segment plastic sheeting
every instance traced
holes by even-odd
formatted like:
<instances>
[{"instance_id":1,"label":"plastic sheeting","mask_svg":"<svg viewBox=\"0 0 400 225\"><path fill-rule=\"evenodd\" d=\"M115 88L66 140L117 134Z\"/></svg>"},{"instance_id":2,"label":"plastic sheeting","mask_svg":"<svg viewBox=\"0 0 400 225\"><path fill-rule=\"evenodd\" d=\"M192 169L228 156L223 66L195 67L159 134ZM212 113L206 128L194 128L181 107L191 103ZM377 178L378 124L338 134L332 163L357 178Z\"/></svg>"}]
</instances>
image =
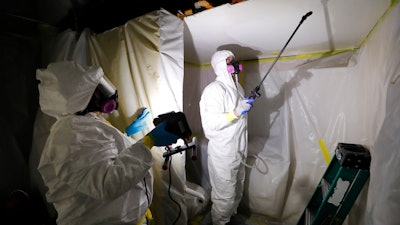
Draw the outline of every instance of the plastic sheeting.
<instances>
[{"instance_id":1,"label":"plastic sheeting","mask_svg":"<svg viewBox=\"0 0 400 225\"><path fill-rule=\"evenodd\" d=\"M400 89L398 78L400 71L400 32L400 7L396 5L373 32L366 43L359 50L324 57L279 61L261 86L261 97L256 99L253 109L249 113L249 154L248 163L258 168L248 168L247 173L245 194L242 203L242 212L248 210L260 224L296 224L327 167L325 160L319 145L320 140L324 141L332 158L334 154L334 150L339 142L361 144L370 149L372 157L371 176L349 214L345 224L400 224L396 213L400 211L399 176L397 171L399 167L399 107L397 103ZM185 68L184 110L188 117L195 134L200 138L200 160L196 162L188 162L188 179L202 185L210 194L210 189L207 176L206 153L206 141L203 137L198 110L198 102L203 88L215 78L211 67L201 68L188 64ZM241 62L244 68L242 80L247 93L257 86L272 62Z\"/></svg>"},{"instance_id":2,"label":"plastic sheeting","mask_svg":"<svg viewBox=\"0 0 400 225\"><path fill-rule=\"evenodd\" d=\"M155 127L152 123L154 118L161 114L173 111L182 111L183 75L183 23L178 18L164 10L159 10L131 20L124 25L91 37L90 42L90 51L93 62L102 66L107 76L118 89L120 106L117 113L111 114L109 120L119 129L124 130L136 117L137 109L144 107L148 108L153 116L147 121L148 129L132 137L138 139ZM155 179L153 200L151 208L155 224L172 224L177 219L178 224L185 224L187 220L186 207L184 203L185 181L185 154L177 154L172 157L172 162L169 167L170 171L162 170L164 148L153 147L152 151L155 162L153 169Z\"/></svg>"},{"instance_id":3,"label":"plastic sheeting","mask_svg":"<svg viewBox=\"0 0 400 225\"><path fill-rule=\"evenodd\" d=\"M308 12L313 12L302 24L285 50L283 56L291 55L306 54L325 51L357 48L374 25L391 4L392 0L349 0L345 1L313 0L281 0L277 1L259 0L248 0L235 4L228 3L184 18L187 28L185 32L185 62L203 65L208 64L215 49L223 45L228 46L234 52L240 53L238 59L257 59L272 58L276 56L281 48L296 26Z\"/></svg>"},{"instance_id":4,"label":"plastic sheeting","mask_svg":"<svg viewBox=\"0 0 400 225\"><path fill-rule=\"evenodd\" d=\"M400 167L400 107L399 103L400 91L400 85L399 81L400 73L400 6L398 3L388 17L380 30L371 41L376 44L370 46L369 51L376 54L382 58L382 65L377 64L381 67L382 78L387 86L387 93L384 107L385 111L385 118L381 127L377 138L374 144L372 155L370 184L367 201L365 224L383 224L392 225L399 224L398 212L400 212L400 174L397 172ZM377 59L371 59L371 63Z\"/></svg>"}]
</instances>

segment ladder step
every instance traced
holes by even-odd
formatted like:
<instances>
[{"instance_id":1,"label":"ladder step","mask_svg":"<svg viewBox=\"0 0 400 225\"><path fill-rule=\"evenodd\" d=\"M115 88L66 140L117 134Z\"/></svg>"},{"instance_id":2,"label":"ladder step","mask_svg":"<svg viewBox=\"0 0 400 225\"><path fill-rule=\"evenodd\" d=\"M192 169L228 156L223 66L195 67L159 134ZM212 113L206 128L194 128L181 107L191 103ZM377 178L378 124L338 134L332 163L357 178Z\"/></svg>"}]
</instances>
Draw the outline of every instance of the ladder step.
<instances>
[{"instance_id":1,"label":"ladder step","mask_svg":"<svg viewBox=\"0 0 400 225\"><path fill-rule=\"evenodd\" d=\"M371 157L368 149L361 145L344 143L339 143L335 150L335 154L323 176L313 194L297 225L311 225L330 224L341 225L345 219L353 204L363 187L369 177L369 170Z\"/></svg>"}]
</instances>

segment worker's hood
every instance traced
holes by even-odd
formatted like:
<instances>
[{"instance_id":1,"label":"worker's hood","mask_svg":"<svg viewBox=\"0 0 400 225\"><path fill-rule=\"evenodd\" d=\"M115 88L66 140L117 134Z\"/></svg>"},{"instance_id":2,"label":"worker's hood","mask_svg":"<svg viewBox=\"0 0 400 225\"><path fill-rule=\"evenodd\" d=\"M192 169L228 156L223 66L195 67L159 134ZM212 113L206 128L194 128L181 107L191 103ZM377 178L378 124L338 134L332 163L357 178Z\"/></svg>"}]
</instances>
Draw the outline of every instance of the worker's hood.
<instances>
[{"instance_id":1,"label":"worker's hood","mask_svg":"<svg viewBox=\"0 0 400 225\"><path fill-rule=\"evenodd\" d=\"M232 78L230 73L228 72L226 60L229 56L234 56L234 54L230 51L226 50L222 50L214 53L211 60L211 64L217 77L216 80L220 81L231 87L236 89L236 86Z\"/></svg>"},{"instance_id":2,"label":"worker's hood","mask_svg":"<svg viewBox=\"0 0 400 225\"><path fill-rule=\"evenodd\" d=\"M91 67L80 65L71 61L62 62L52 63L48 65L47 69L37 69L36 77L40 82L38 86L40 95L39 100L41 110L45 113L56 118L60 116L71 114L84 110L88 104L96 88L104 74L102 69L96 65Z\"/></svg>"}]
</instances>

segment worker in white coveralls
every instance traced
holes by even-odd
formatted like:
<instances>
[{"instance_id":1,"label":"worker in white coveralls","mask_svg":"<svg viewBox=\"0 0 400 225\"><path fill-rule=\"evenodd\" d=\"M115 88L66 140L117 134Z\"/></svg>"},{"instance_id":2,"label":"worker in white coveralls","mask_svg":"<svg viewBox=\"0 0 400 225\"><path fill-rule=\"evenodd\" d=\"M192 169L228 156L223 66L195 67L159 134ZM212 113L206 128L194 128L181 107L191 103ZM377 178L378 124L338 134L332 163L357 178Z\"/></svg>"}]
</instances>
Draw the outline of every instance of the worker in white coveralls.
<instances>
[{"instance_id":1,"label":"worker in white coveralls","mask_svg":"<svg viewBox=\"0 0 400 225\"><path fill-rule=\"evenodd\" d=\"M243 187L245 176L245 166L241 162L246 160L247 154L247 112L252 108L253 98L244 98L244 91L238 81L238 75L242 69L242 65L238 63L232 51L222 50L214 53L211 60L211 64L216 75L216 79L206 87L203 91L199 105L202 125L205 135L208 140L208 166L210 181L212 187L211 194L212 207L211 208L211 217L213 225L223 225L229 222L232 215L236 214L238 206L241 200L243 193Z\"/></svg>"},{"instance_id":2,"label":"worker in white coveralls","mask_svg":"<svg viewBox=\"0 0 400 225\"><path fill-rule=\"evenodd\" d=\"M89 67L70 62L51 63L46 69L37 69L37 78L40 82L38 86L40 95L39 99L41 110L45 113L57 119L52 127L40 159L38 169L48 190L46 194L47 201L53 204L58 214L57 225L86 225L147 224L146 215L152 199L153 185L153 177L151 169L154 161L150 149L154 146L162 146L176 142L178 136L165 130L165 122L161 123L150 132L137 142L111 125L102 117L102 113L110 113L118 107L118 97L117 90L105 77L101 68L96 66ZM144 128L140 121L147 115L143 115L128 127L131 134Z\"/></svg>"}]
</instances>

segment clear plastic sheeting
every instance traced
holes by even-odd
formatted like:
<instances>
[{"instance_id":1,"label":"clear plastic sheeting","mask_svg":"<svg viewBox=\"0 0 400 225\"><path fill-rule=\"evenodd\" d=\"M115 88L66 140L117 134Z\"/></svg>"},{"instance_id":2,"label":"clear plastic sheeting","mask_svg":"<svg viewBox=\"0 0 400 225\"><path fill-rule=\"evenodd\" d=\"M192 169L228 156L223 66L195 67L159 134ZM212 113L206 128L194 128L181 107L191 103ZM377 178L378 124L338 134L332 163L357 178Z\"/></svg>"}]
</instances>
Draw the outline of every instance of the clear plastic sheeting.
<instances>
[{"instance_id":1,"label":"clear plastic sheeting","mask_svg":"<svg viewBox=\"0 0 400 225\"><path fill-rule=\"evenodd\" d=\"M376 44L370 46L369 51L374 53L385 63L381 66L382 72L382 78L387 86L387 95L383 107L385 111L385 117L382 125L379 130L378 136L374 144L372 155L370 183L367 201L365 224L371 225L376 224L394 225L400 223L400 218L397 216L400 211L400 174L398 171L400 167L400 106L399 102L400 96L400 27L399 23L400 19L400 6L398 3L388 17L380 30L371 41ZM371 60L371 63L377 60L376 58Z\"/></svg>"},{"instance_id":2,"label":"clear plastic sheeting","mask_svg":"<svg viewBox=\"0 0 400 225\"><path fill-rule=\"evenodd\" d=\"M246 188L239 213L247 211L262 224L296 224L327 167L319 142L323 141L327 147L330 157L334 157L334 150L339 142L361 144L367 147L371 152L372 158L370 179L361 192L344 224L399 224L398 214L400 210L400 182L398 170L400 164L399 143L400 119L398 99L400 88L398 79L400 72L400 7L396 5L375 29L363 46L357 51L315 58L300 58L295 60L279 61L265 80L260 90L261 96L255 101L253 109L249 113L249 154L248 163L258 167L247 168ZM215 78L211 67L199 68L188 64L185 68L184 109L195 132L202 139L200 162L188 162L188 179L201 185L210 191L207 180L206 141L203 137L198 112L198 102L203 88ZM248 94L257 86L272 62L244 62L242 77L245 89Z\"/></svg>"}]
</instances>

